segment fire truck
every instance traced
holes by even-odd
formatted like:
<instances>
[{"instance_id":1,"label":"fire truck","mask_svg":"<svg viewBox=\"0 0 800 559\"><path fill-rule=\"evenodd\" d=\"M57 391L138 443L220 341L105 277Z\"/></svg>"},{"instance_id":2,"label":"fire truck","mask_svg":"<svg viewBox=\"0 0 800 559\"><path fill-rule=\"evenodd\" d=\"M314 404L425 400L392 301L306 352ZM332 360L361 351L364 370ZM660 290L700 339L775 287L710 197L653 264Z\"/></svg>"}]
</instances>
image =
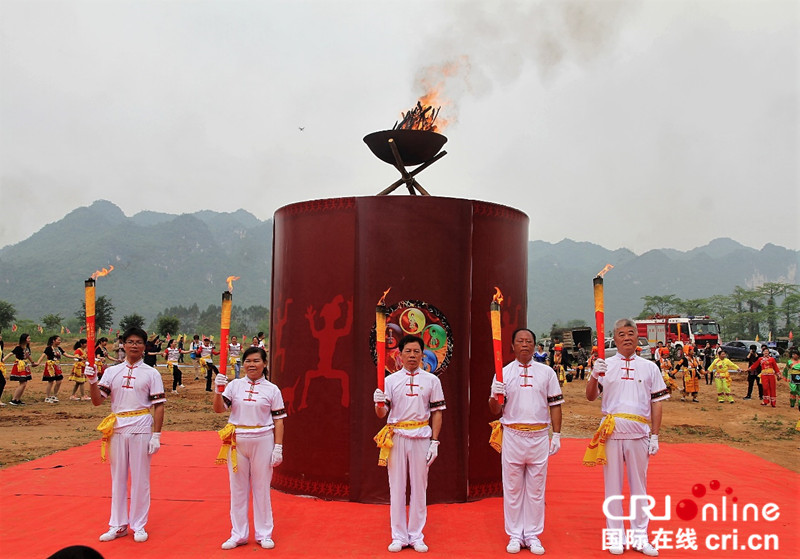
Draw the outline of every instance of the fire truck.
<instances>
[{"instance_id":1,"label":"fire truck","mask_svg":"<svg viewBox=\"0 0 800 559\"><path fill-rule=\"evenodd\" d=\"M638 332L639 337L646 337L652 348L660 341L666 344L669 340L673 343L680 343L684 345L688 343L700 348L704 347L706 343L710 343L712 347L716 347L720 342L720 329L718 324L708 316L664 315L654 315L645 319L637 320Z\"/></svg>"}]
</instances>

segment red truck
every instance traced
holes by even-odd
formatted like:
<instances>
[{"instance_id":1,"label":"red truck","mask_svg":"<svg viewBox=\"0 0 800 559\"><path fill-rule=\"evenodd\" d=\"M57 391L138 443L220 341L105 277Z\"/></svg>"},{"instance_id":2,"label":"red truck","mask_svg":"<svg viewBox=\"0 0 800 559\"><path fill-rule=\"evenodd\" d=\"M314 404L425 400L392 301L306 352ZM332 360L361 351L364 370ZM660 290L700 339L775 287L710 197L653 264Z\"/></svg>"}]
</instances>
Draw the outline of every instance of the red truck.
<instances>
[{"instance_id":1,"label":"red truck","mask_svg":"<svg viewBox=\"0 0 800 559\"><path fill-rule=\"evenodd\" d=\"M720 329L718 324L708 316L664 315L654 315L644 319L636 320L638 327L638 336L647 338L649 345L654 348L659 340L665 344L669 341L673 343L680 343L684 345L688 343L701 348L708 342L714 348L720 343Z\"/></svg>"}]
</instances>

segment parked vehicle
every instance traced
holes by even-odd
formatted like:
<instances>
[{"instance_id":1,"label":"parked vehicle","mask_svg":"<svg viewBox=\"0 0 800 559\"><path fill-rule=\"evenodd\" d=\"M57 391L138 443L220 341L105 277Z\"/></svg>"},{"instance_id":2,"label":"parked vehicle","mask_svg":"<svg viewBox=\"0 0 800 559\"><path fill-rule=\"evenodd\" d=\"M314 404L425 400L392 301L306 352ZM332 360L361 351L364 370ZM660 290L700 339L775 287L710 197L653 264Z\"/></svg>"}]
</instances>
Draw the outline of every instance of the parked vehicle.
<instances>
[{"instance_id":1,"label":"parked vehicle","mask_svg":"<svg viewBox=\"0 0 800 559\"><path fill-rule=\"evenodd\" d=\"M761 354L761 343L753 340L736 340L721 345L719 349L725 350L731 360L745 360L750 350L750 345L755 345L757 349L756 350L759 355ZM775 349L769 347L770 355L776 359L779 359L780 353Z\"/></svg>"},{"instance_id":2,"label":"parked vehicle","mask_svg":"<svg viewBox=\"0 0 800 559\"><path fill-rule=\"evenodd\" d=\"M651 361L653 358L652 352L646 338L639 337L638 344L642 349L640 356ZM605 356L609 357L619 352L612 337L605 340Z\"/></svg>"},{"instance_id":3,"label":"parked vehicle","mask_svg":"<svg viewBox=\"0 0 800 559\"><path fill-rule=\"evenodd\" d=\"M715 348L720 342L720 330L718 324L708 316L654 315L646 319L637 320L638 332L639 336L646 338L650 346L654 348L659 340L666 345L668 342L685 344L690 343L697 347L703 347L708 343Z\"/></svg>"}]
</instances>

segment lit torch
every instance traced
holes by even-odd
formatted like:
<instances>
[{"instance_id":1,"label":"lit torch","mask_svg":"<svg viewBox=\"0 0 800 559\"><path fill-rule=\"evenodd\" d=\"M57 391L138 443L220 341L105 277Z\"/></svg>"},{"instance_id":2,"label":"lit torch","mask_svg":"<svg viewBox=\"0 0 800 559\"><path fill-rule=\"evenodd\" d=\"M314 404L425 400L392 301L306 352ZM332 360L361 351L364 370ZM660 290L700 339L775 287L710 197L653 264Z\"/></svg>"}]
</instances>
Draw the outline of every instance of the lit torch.
<instances>
[{"instance_id":1,"label":"lit torch","mask_svg":"<svg viewBox=\"0 0 800 559\"><path fill-rule=\"evenodd\" d=\"M376 309L375 325L376 329L376 347L377 367L376 371L377 375L377 388L382 391L384 390L385 372L385 345L386 319L387 309L385 305L385 298L391 288L390 286L383 294L377 304ZM383 402L379 402L377 407L384 407Z\"/></svg>"},{"instance_id":2,"label":"lit torch","mask_svg":"<svg viewBox=\"0 0 800 559\"><path fill-rule=\"evenodd\" d=\"M221 319L220 342L220 365L219 370L222 375L227 375L229 335L230 330L232 303L232 299L233 281L240 279L238 276L228 276L227 281L228 289L222 293ZM224 386L218 386L218 388L224 388Z\"/></svg>"},{"instance_id":3,"label":"lit torch","mask_svg":"<svg viewBox=\"0 0 800 559\"><path fill-rule=\"evenodd\" d=\"M95 284L98 277L106 276L115 268L112 264L108 268L104 268L93 273L90 278L85 281L85 312L87 340L87 360L89 365L94 367L95 363L95 339L96 335L95 320Z\"/></svg>"},{"instance_id":4,"label":"lit torch","mask_svg":"<svg viewBox=\"0 0 800 559\"><path fill-rule=\"evenodd\" d=\"M498 382L503 382L502 336L501 319L501 305L503 301L503 297L499 288L495 286L496 293L494 295L490 307L490 312L492 332L494 360L495 371ZM498 395L498 401L501 406L504 402L504 395Z\"/></svg>"},{"instance_id":5,"label":"lit torch","mask_svg":"<svg viewBox=\"0 0 800 559\"><path fill-rule=\"evenodd\" d=\"M603 276L614 267L608 263L597 275L593 280L594 294L595 315L597 335L598 358L605 359L604 310Z\"/></svg>"}]
</instances>

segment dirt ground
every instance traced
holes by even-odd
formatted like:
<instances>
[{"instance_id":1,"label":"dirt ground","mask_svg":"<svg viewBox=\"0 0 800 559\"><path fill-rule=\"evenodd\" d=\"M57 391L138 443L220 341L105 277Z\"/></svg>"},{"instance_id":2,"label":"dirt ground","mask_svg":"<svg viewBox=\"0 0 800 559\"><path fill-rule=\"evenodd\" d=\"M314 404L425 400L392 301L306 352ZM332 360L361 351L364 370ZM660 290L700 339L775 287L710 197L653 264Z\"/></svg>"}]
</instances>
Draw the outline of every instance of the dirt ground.
<instances>
[{"instance_id":1,"label":"dirt ground","mask_svg":"<svg viewBox=\"0 0 800 559\"><path fill-rule=\"evenodd\" d=\"M778 408L763 407L757 399L742 401L747 389L746 376L743 372L734 378L732 389L735 403L717 404L714 386L702 383L698 403L681 402L677 391L664 405L663 424L660 437L661 443L720 443L749 452L796 472L800 472L800 431L794 430L800 416L799 409L789 407L788 382L778 382ZM90 401L69 400L74 384L64 380L59 396L61 402L54 404L44 403L45 383L40 382L42 367L38 367L22 398L28 405L0 407L0 467L4 468L98 439L100 433L94 429L109 412L108 403L95 408ZM164 431L218 430L225 425L227 414L214 414L211 408L211 394L206 392L204 380L195 380L190 365L183 368L185 389L179 394L170 394L171 376L161 367L168 398ZM565 400L562 432L565 437L589 438L592 434L600 418L600 402L588 402L584 397L585 381L575 381L564 386ZM1 401L7 403L18 383L8 381Z\"/></svg>"}]
</instances>

